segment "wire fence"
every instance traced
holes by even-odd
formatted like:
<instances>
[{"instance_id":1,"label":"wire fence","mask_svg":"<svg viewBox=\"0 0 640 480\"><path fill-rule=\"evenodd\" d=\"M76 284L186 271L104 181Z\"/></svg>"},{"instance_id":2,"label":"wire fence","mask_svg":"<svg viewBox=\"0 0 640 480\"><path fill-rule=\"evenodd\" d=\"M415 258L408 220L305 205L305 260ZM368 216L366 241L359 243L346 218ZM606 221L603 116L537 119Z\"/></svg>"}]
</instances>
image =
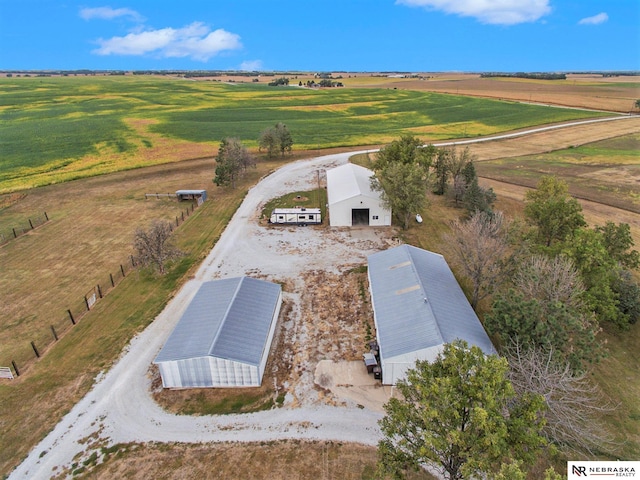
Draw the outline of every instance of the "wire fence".
<instances>
[{"instance_id":1,"label":"wire fence","mask_svg":"<svg viewBox=\"0 0 640 480\"><path fill-rule=\"evenodd\" d=\"M32 216L14 226L0 228L0 246L1 246L43 225L49 221L49 218L46 212Z\"/></svg>"},{"instance_id":2,"label":"wire fence","mask_svg":"<svg viewBox=\"0 0 640 480\"><path fill-rule=\"evenodd\" d=\"M0 359L1 368L10 365L9 370L16 376L22 375L58 341L65 335L72 330L75 325L82 321L97 303L120 284L129 274L140 266L133 255L109 272L103 275L95 285L89 288L83 297L72 299L69 303L66 312L50 320L49 324L31 332L30 338L24 340L24 345L13 353L11 358ZM185 221L196 208L195 202L179 214L172 223L173 231ZM7 374L4 378L10 378Z\"/></svg>"}]
</instances>

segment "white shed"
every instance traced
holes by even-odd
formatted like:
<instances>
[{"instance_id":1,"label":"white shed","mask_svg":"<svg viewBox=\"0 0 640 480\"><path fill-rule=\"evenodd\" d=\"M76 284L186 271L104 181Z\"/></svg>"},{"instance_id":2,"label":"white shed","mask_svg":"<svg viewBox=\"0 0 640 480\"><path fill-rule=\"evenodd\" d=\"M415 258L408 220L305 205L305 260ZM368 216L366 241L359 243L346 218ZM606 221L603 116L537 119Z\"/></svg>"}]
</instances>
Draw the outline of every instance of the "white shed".
<instances>
[{"instance_id":1,"label":"white shed","mask_svg":"<svg viewBox=\"0 0 640 480\"><path fill-rule=\"evenodd\" d=\"M375 174L371 170L350 163L331 169L327 171L327 184L329 211L329 221L331 226L353 226L357 225L386 226L391 225L391 211L385 208L380 197L380 193L372 190L370 184L370 178Z\"/></svg>"},{"instance_id":2,"label":"white shed","mask_svg":"<svg viewBox=\"0 0 640 480\"><path fill-rule=\"evenodd\" d=\"M458 339L466 341L470 345L476 345L486 354L496 353L492 343L442 255L407 245L403 245L368 256L368 271L382 374L382 384L393 385L405 377L406 371L414 366L416 359L433 361L443 349L443 345Z\"/></svg>"},{"instance_id":3,"label":"white shed","mask_svg":"<svg viewBox=\"0 0 640 480\"><path fill-rule=\"evenodd\" d=\"M248 277L237 277L203 283L154 361L158 365L164 388L225 387L237 387L260 386L270 349L282 301L281 285Z\"/></svg>"}]
</instances>

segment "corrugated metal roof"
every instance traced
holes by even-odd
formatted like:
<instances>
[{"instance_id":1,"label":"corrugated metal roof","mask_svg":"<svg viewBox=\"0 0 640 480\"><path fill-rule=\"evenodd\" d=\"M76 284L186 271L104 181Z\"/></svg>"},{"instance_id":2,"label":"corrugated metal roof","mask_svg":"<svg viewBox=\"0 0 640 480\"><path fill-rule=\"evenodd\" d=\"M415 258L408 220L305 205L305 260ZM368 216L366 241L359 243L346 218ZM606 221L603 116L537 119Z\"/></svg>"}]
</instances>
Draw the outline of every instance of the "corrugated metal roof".
<instances>
[{"instance_id":1,"label":"corrugated metal roof","mask_svg":"<svg viewBox=\"0 0 640 480\"><path fill-rule=\"evenodd\" d=\"M479 347L487 354L495 353L494 347L445 260L441 255L408 245L397 247L368 256L368 268L381 352L382 357L389 358L461 339Z\"/></svg>"},{"instance_id":2,"label":"corrugated metal roof","mask_svg":"<svg viewBox=\"0 0 640 480\"><path fill-rule=\"evenodd\" d=\"M203 283L156 358L155 362L179 360L189 358L211 356L258 366L267 341L272 319L280 297L281 287L277 284L247 277L238 277Z\"/></svg>"},{"instance_id":3,"label":"corrugated metal roof","mask_svg":"<svg viewBox=\"0 0 640 480\"><path fill-rule=\"evenodd\" d=\"M347 199L362 195L363 196L378 199L380 195L372 190L370 184L370 177L374 175L374 172L359 165L349 163L329 170L327 170L327 182L328 200L329 206Z\"/></svg>"}]
</instances>

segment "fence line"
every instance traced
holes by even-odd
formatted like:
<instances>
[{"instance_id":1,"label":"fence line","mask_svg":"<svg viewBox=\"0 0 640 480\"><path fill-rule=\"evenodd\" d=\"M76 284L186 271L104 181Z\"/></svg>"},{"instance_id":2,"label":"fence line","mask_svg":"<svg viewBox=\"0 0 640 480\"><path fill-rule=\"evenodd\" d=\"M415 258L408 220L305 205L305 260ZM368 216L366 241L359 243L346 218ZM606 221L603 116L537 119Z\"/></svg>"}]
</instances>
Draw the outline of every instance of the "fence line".
<instances>
[{"instance_id":1,"label":"fence line","mask_svg":"<svg viewBox=\"0 0 640 480\"><path fill-rule=\"evenodd\" d=\"M22 375L27 370L40 358L47 352L49 348L65 335L92 310L101 299L118 286L127 275L140 266L134 256L130 255L127 260L120 264L115 272L110 272L102 277L97 284L90 288L83 297L72 301L65 313L51 323L45 328L32 332L30 340L25 342L25 348L11 359L1 359L0 365L6 365L10 363L11 367L0 367L0 371L13 368L16 377ZM197 204L193 203L177 217L173 232L194 212ZM9 378L8 374L0 378Z\"/></svg>"},{"instance_id":2,"label":"fence line","mask_svg":"<svg viewBox=\"0 0 640 480\"><path fill-rule=\"evenodd\" d=\"M43 214L28 218L22 225L4 229L0 231L0 246L1 246L47 223L50 219L47 213L43 211Z\"/></svg>"}]
</instances>

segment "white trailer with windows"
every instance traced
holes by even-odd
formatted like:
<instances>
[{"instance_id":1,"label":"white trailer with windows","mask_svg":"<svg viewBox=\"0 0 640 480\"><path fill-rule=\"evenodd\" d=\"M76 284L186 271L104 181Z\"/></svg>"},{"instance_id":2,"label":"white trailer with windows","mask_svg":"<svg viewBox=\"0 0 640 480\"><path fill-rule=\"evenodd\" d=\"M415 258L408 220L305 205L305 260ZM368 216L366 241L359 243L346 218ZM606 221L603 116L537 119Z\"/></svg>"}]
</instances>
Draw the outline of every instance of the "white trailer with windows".
<instances>
[{"instance_id":1,"label":"white trailer with windows","mask_svg":"<svg viewBox=\"0 0 640 480\"><path fill-rule=\"evenodd\" d=\"M321 208L278 208L273 210L270 219L270 223L275 224L294 224L299 225L318 224L322 224L321 215Z\"/></svg>"}]
</instances>

